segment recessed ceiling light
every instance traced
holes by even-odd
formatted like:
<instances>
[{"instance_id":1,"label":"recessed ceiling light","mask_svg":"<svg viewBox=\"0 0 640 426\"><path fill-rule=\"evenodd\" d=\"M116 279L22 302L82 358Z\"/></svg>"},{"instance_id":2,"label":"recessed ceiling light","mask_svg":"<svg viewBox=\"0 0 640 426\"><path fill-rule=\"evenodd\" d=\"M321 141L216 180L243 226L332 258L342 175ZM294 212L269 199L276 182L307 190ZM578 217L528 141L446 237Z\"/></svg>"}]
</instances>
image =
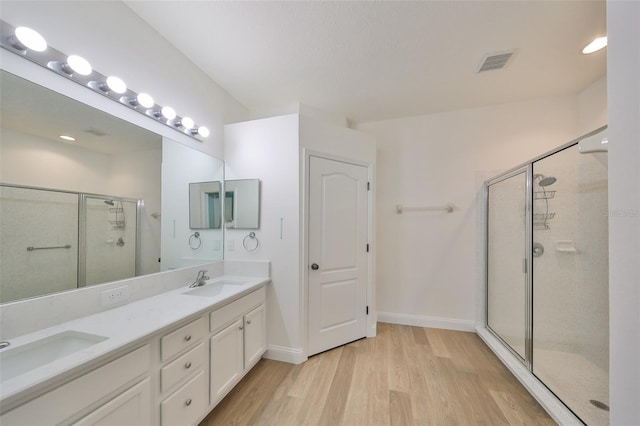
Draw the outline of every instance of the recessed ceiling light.
<instances>
[{"instance_id":1,"label":"recessed ceiling light","mask_svg":"<svg viewBox=\"0 0 640 426\"><path fill-rule=\"evenodd\" d=\"M64 135L60 135L59 137L64 140L71 141L76 141L76 138L72 137L73 136Z\"/></svg>"},{"instance_id":2,"label":"recessed ceiling light","mask_svg":"<svg viewBox=\"0 0 640 426\"><path fill-rule=\"evenodd\" d=\"M582 51L583 54L588 54L593 53L602 49L607 46L607 36L603 36L605 37L599 37L595 39L585 47Z\"/></svg>"}]
</instances>

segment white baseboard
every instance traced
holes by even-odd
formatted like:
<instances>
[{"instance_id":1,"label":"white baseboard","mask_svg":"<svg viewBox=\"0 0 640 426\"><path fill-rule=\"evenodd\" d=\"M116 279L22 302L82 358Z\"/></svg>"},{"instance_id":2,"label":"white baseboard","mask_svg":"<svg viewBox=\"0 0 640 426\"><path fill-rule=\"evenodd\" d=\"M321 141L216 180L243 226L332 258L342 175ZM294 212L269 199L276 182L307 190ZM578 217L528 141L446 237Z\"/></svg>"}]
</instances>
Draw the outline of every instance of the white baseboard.
<instances>
[{"instance_id":1,"label":"white baseboard","mask_svg":"<svg viewBox=\"0 0 640 426\"><path fill-rule=\"evenodd\" d=\"M304 363L307 359L303 352L303 348L293 348L283 347L275 345L269 345L267 350L263 357L267 359L284 362L295 364L299 364Z\"/></svg>"},{"instance_id":2,"label":"white baseboard","mask_svg":"<svg viewBox=\"0 0 640 426\"><path fill-rule=\"evenodd\" d=\"M475 332L474 320L463 320L447 318L422 316L418 315L404 314L385 312L378 311L378 322L433 328L461 331Z\"/></svg>"}]
</instances>

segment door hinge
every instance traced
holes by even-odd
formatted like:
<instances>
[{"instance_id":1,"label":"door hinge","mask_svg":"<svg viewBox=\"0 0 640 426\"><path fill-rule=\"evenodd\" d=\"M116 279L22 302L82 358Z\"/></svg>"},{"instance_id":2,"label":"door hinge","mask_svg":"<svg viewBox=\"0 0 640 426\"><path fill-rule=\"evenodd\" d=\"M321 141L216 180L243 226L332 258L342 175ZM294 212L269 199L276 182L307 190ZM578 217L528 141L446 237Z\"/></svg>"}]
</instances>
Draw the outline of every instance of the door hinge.
<instances>
[{"instance_id":1,"label":"door hinge","mask_svg":"<svg viewBox=\"0 0 640 426\"><path fill-rule=\"evenodd\" d=\"M370 190L370 182L367 182L367 190Z\"/></svg>"},{"instance_id":2,"label":"door hinge","mask_svg":"<svg viewBox=\"0 0 640 426\"><path fill-rule=\"evenodd\" d=\"M366 245L366 251L369 252L370 247L368 242Z\"/></svg>"},{"instance_id":3,"label":"door hinge","mask_svg":"<svg viewBox=\"0 0 640 426\"><path fill-rule=\"evenodd\" d=\"M369 308L370 307L366 306L366 315L370 314L369 313Z\"/></svg>"}]
</instances>

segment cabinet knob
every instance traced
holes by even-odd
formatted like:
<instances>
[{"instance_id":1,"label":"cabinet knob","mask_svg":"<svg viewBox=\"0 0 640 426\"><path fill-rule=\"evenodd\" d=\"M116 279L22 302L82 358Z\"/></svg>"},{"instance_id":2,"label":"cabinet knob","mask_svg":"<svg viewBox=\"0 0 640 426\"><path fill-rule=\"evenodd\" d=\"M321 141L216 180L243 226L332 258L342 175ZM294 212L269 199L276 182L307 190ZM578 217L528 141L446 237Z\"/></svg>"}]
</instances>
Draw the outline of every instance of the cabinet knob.
<instances>
[{"instance_id":1,"label":"cabinet knob","mask_svg":"<svg viewBox=\"0 0 640 426\"><path fill-rule=\"evenodd\" d=\"M185 368L188 369L192 366L192 364L189 360L187 363L186 361Z\"/></svg>"},{"instance_id":2,"label":"cabinet knob","mask_svg":"<svg viewBox=\"0 0 640 426\"><path fill-rule=\"evenodd\" d=\"M251 320L247 320L246 322L248 325L251 324Z\"/></svg>"},{"instance_id":3,"label":"cabinet knob","mask_svg":"<svg viewBox=\"0 0 640 426\"><path fill-rule=\"evenodd\" d=\"M191 400L190 398L186 400L185 403L186 406L190 406L192 402L192 398Z\"/></svg>"},{"instance_id":4,"label":"cabinet knob","mask_svg":"<svg viewBox=\"0 0 640 426\"><path fill-rule=\"evenodd\" d=\"M243 326L241 326L240 325L239 330L243 330Z\"/></svg>"},{"instance_id":5,"label":"cabinet knob","mask_svg":"<svg viewBox=\"0 0 640 426\"><path fill-rule=\"evenodd\" d=\"M319 269L319 265L315 263L314 262L311 266L312 271L313 270L317 270Z\"/></svg>"},{"instance_id":6,"label":"cabinet knob","mask_svg":"<svg viewBox=\"0 0 640 426\"><path fill-rule=\"evenodd\" d=\"M191 339L191 335L186 335L188 336L185 336L184 340L186 341L190 341Z\"/></svg>"}]
</instances>

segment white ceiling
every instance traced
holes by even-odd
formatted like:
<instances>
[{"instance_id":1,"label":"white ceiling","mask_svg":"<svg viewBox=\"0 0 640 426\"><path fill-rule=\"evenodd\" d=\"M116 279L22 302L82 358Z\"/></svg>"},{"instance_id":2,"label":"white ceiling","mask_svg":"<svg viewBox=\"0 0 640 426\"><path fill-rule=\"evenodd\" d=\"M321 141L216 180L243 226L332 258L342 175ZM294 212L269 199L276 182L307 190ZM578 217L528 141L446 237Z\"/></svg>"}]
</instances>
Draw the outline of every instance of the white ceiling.
<instances>
[{"instance_id":1,"label":"white ceiling","mask_svg":"<svg viewBox=\"0 0 640 426\"><path fill-rule=\"evenodd\" d=\"M354 123L468 108L529 99L577 93L606 73L606 50L587 56L581 54L581 49L596 36L606 34L605 0L541 1L423 1L411 2L389 1L157 1L125 0L127 5L247 108L256 112L271 110L298 102L348 117ZM504 69L477 74L476 70L484 55L516 48L517 52Z\"/></svg>"}]
</instances>

